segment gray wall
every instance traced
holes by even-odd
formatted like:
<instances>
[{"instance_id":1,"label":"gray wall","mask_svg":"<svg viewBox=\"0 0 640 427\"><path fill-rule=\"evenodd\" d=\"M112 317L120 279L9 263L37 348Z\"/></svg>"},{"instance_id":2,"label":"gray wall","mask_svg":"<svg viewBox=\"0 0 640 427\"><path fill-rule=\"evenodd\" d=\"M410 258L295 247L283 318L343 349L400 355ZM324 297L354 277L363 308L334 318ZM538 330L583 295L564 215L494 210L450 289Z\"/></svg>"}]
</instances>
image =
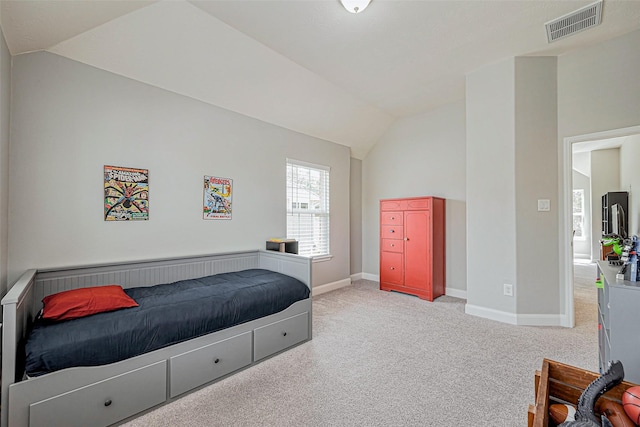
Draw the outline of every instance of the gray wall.
<instances>
[{"instance_id":1,"label":"gray wall","mask_svg":"<svg viewBox=\"0 0 640 427\"><path fill-rule=\"evenodd\" d=\"M602 203L601 198L606 192L615 191L621 191L620 184L620 151L617 147L613 149L597 150L591 152L591 172L592 206L592 256L596 259L600 259L601 248L600 239L602 236Z\"/></svg>"},{"instance_id":2,"label":"gray wall","mask_svg":"<svg viewBox=\"0 0 640 427\"><path fill-rule=\"evenodd\" d=\"M9 178L10 112L11 82L11 56L8 50L4 37L0 31L0 296L4 295L8 287L8 225L9 203Z\"/></svg>"},{"instance_id":3,"label":"gray wall","mask_svg":"<svg viewBox=\"0 0 640 427\"><path fill-rule=\"evenodd\" d=\"M517 257L516 298L519 323L526 323L527 315L553 315L558 313L559 281L551 279L540 281L540 272L543 265L545 276L560 277L558 256L547 247L557 248L557 240L559 233L558 212L558 193L557 144L557 59L553 57L516 57L515 62L515 128L516 228L515 232ZM538 199L550 199L551 211L538 211Z\"/></svg>"},{"instance_id":4,"label":"gray wall","mask_svg":"<svg viewBox=\"0 0 640 427\"><path fill-rule=\"evenodd\" d=\"M467 217L468 285L467 312L514 323L558 323L558 280L539 280L540 266L544 266L544 272L553 278L559 276L557 255L547 249L557 246L558 225L556 200L558 196L556 129L556 59L549 57L517 58L508 59L486 66L467 75ZM537 203L539 199L550 199L551 212L538 212ZM504 284L513 285L514 296L504 295Z\"/></svg>"},{"instance_id":5,"label":"gray wall","mask_svg":"<svg viewBox=\"0 0 640 427\"><path fill-rule=\"evenodd\" d=\"M363 273L362 264L362 161L351 157L350 182L350 253L350 270L351 274Z\"/></svg>"},{"instance_id":6,"label":"gray wall","mask_svg":"<svg viewBox=\"0 0 640 427\"><path fill-rule=\"evenodd\" d=\"M457 102L424 114L420 114L398 120L385 134L363 161L363 271L372 276L379 276L379 200L386 198L436 196L446 198L446 290L466 291L466 279L465 267L467 254L465 246L466 238L465 211L466 207L465 184L465 111L463 102Z\"/></svg>"},{"instance_id":7,"label":"gray wall","mask_svg":"<svg viewBox=\"0 0 640 427\"><path fill-rule=\"evenodd\" d=\"M568 137L640 125L640 80L637 75L640 68L640 30L593 46L576 50L558 58L558 142L561 148L564 143L564 139ZM571 265L565 265L564 256L560 256L562 271L569 269ZM564 155L560 154L559 168L563 168L565 163ZM567 292L561 292L561 307L565 305L564 297ZM564 200L560 200L561 209L564 209ZM594 204L597 193L593 192ZM562 289L567 285L561 284Z\"/></svg>"},{"instance_id":8,"label":"gray wall","mask_svg":"<svg viewBox=\"0 0 640 427\"><path fill-rule=\"evenodd\" d=\"M560 143L564 137L580 135L640 125L640 81L637 70L640 69L640 30L593 46L580 49L558 57L558 110Z\"/></svg>"},{"instance_id":9,"label":"gray wall","mask_svg":"<svg viewBox=\"0 0 640 427\"><path fill-rule=\"evenodd\" d=\"M590 178L574 169L572 173L573 177L572 181L574 190L580 189L584 189L584 231L585 235L583 239L574 238L573 243L573 249L574 257L592 259L592 245L591 245L593 233L591 226L591 219L592 215L591 210L591 182ZM599 255L595 254L596 260ZM596 235L599 239L600 234Z\"/></svg>"},{"instance_id":10,"label":"gray wall","mask_svg":"<svg viewBox=\"0 0 640 427\"><path fill-rule=\"evenodd\" d=\"M468 75L466 81L467 136L466 146L467 152L467 273L468 277L467 294L468 306L487 308L500 312L514 313L516 309L516 298L503 296L503 284L516 285L516 224L515 129L515 57L485 66Z\"/></svg>"},{"instance_id":11,"label":"gray wall","mask_svg":"<svg viewBox=\"0 0 640 427\"><path fill-rule=\"evenodd\" d=\"M349 279L349 216L350 150L346 147L300 134L48 53L41 52L14 57L13 99L11 124L12 140L10 176L11 184L9 226L9 274L13 280L26 269L187 255L261 248L269 237L285 235L285 158L289 158L331 166L331 249L334 259L313 265L314 286ZM150 174L150 220L142 222L104 222L103 217L103 165L149 168ZM233 219L229 221L202 220L202 179L205 174L233 178Z\"/></svg>"},{"instance_id":12,"label":"gray wall","mask_svg":"<svg viewBox=\"0 0 640 427\"><path fill-rule=\"evenodd\" d=\"M620 167L621 173L620 177L621 191L629 191L629 210L628 214L629 228L629 235L636 235L640 236L640 135L634 135L626 138L623 144L620 148Z\"/></svg>"}]
</instances>

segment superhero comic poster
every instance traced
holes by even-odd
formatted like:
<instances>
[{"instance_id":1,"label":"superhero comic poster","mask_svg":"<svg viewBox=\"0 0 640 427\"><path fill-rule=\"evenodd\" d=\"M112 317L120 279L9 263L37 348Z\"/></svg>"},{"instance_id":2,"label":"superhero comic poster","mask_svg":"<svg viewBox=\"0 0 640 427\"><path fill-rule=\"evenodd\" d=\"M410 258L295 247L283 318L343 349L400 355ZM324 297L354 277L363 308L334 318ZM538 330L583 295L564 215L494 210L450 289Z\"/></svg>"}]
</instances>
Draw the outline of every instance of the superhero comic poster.
<instances>
[{"instance_id":1,"label":"superhero comic poster","mask_svg":"<svg viewBox=\"0 0 640 427\"><path fill-rule=\"evenodd\" d=\"M203 219L232 219L232 179L209 176L204 175L204 190Z\"/></svg>"},{"instance_id":2,"label":"superhero comic poster","mask_svg":"<svg viewBox=\"0 0 640 427\"><path fill-rule=\"evenodd\" d=\"M149 174L147 169L140 169L110 166L104 165L104 217L105 221L143 220L148 220L149 216L149 201L148 197L149 191Z\"/></svg>"}]
</instances>

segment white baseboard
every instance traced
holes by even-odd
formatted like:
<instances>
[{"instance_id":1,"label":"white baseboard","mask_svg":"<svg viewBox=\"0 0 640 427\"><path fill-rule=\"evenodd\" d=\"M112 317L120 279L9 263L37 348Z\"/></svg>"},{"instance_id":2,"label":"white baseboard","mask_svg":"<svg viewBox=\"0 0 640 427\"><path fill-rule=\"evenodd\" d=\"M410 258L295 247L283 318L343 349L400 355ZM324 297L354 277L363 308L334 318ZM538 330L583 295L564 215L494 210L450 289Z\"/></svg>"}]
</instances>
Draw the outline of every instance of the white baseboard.
<instances>
[{"instance_id":1,"label":"white baseboard","mask_svg":"<svg viewBox=\"0 0 640 427\"><path fill-rule=\"evenodd\" d=\"M465 313L471 315L488 319L510 324L517 325L517 318L515 314L479 306L472 305L467 303L465 306Z\"/></svg>"},{"instance_id":2,"label":"white baseboard","mask_svg":"<svg viewBox=\"0 0 640 427\"><path fill-rule=\"evenodd\" d=\"M563 319L565 316L558 314L520 314L517 316L518 320L518 325L527 326L565 326L566 320L567 319Z\"/></svg>"},{"instance_id":3,"label":"white baseboard","mask_svg":"<svg viewBox=\"0 0 640 427\"><path fill-rule=\"evenodd\" d=\"M467 291L465 290L461 290L449 288L445 288L445 295L453 297L467 300Z\"/></svg>"},{"instance_id":4,"label":"white baseboard","mask_svg":"<svg viewBox=\"0 0 640 427\"><path fill-rule=\"evenodd\" d=\"M362 273L362 279L379 282L379 275L367 273Z\"/></svg>"},{"instance_id":5,"label":"white baseboard","mask_svg":"<svg viewBox=\"0 0 640 427\"><path fill-rule=\"evenodd\" d=\"M550 314L516 314L474 305L466 304L465 307L465 313L471 315L497 321L504 323L521 326L565 326L566 321L562 315Z\"/></svg>"},{"instance_id":6,"label":"white baseboard","mask_svg":"<svg viewBox=\"0 0 640 427\"><path fill-rule=\"evenodd\" d=\"M351 279L347 278L342 280L318 286L312 287L312 296L318 295L338 289L351 285Z\"/></svg>"},{"instance_id":7,"label":"white baseboard","mask_svg":"<svg viewBox=\"0 0 640 427\"><path fill-rule=\"evenodd\" d=\"M351 275L352 281L361 280L361 279L379 282L380 280L378 275L367 273L359 273ZM445 292L446 295L462 299L467 299L467 294L466 290L451 289L447 288Z\"/></svg>"}]
</instances>

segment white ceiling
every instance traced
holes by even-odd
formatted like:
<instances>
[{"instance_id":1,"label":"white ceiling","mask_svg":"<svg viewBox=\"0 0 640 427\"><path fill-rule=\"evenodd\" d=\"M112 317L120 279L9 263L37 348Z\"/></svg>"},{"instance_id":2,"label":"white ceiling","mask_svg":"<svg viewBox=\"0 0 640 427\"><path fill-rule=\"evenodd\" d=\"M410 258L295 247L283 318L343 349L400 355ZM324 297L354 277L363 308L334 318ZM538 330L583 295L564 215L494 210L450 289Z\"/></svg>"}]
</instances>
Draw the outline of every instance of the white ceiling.
<instances>
[{"instance_id":1,"label":"white ceiling","mask_svg":"<svg viewBox=\"0 0 640 427\"><path fill-rule=\"evenodd\" d=\"M174 0L158 1L80 0L46 1L24 0L0 2L0 23L12 55L33 51L44 50L305 134L350 146L355 157L362 158L396 118L426 111L464 98L465 75L485 64L513 56L534 55L557 55L640 29L640 0L605 0L601 25L548 45L544 23L589 4L592 0L521 0L501 1L479 0L375 0L360 14L347 13L337 0L236 1L200 1Z\"/></svg>"}]
</instances>

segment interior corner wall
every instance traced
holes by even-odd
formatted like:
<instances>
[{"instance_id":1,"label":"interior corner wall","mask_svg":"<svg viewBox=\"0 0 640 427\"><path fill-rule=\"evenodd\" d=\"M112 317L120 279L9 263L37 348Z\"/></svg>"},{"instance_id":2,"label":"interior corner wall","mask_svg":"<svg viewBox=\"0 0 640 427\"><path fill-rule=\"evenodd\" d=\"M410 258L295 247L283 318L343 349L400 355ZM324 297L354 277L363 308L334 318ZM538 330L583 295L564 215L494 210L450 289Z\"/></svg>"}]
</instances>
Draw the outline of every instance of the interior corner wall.
<instances>
[{"instance_id":1,"label":"interior corner wall","mask_svg":"<svg viewBox=\"0 0 640 427\"><path fill-rule=\"evenodd\" d=\"M515 113L515 59L511 58L480 68L466 76L466 105L467 127L466 133L467 169L466 183L467 193L467 310L478 308L484 311L515 314L516 299L503 294L503 284L516 284L516 240Z\"/></svg>"},{"instance_id":2,"label":"interior corner wall","mask_svg":"<svg viewBox=\"0 0 640 427\"><path fill-rule=\"evenodd\" d=\"M446 286L448 290L466 291L466 247L465 132L465 108L463 100L428 112L397 120L362 161L363 209L363 271L370 276L379 277L379 199L390 198L429 196L446 198Z\"/></svg>"},{"instance_id":3,"label":"interior corner wall","mask_svg":"<svg viewBox=\"0 0 640 427\"><path fill-rule=\"evenodd\" d=\"M14 279L26 269L115 262L264 248L266 238L286 234L285 164L287 157L329 166L331 170L331 250L334 257L330 261L313 263L313 286L349 279L349 211L350 151L347 147L294 132L46 52L38 52L13 57L9 214L9 277ZM148 221L105 222L103 205L103 165L111 165L150 169L150 215ZM233 211L231 220L202 220L204 174L233 179Z\"/></svg>"},{"instance_id":4,"label":"interior corner wall","mask_svg":"<svg viewBox=\"0 0 640 427\"><path fill-rule=\"evenodd\" d=\"M0 297L4 295L8 288L8 232L9 228L8 224L9 208L9 157L10 135L10 110L11 88L11 56L2 33L0 30Z\"/></svg>"},{"instance_id":5,"label":"interior corner wall","mask_svg":"<svg viewBox=\"0 0 640 427\"><path fill-rule=\"evenodd\" d=\"M351 157L350 176L350 267L351 274L358 274L363 272L362 265L362 161Z\"/></svg>"},{"instance_id":6,"label":"interior corner wall","mask_svg":"<svg viewBox=\"0 0 640 427\"><path fill-rule=\"evenodd\" d=\"M578 152L572 154L573 161L572 162L573 169L590 178L591 173L590 166L591 162L590 157L590 150L585 152Z\"/></svg>"},{"instance_id":7,"label":"interior corner wall","mask_svg":"<svg viewBox=\"0 0 640 427\"><path fill-rule=\"evenodd\" d=\"M559 310L559 265L557 253L557 240L559 225L558 205L552 201L558 200L557 136L557 57L537 57L515 57L515 173L516 259L516 279L514 295L517 303L518 324L539 324L545 317L552 323L559 324ZM538 211L538 203L541 199L551 201L549 211ZM541 280L541 265L546 279Z\"/></svg>"},{"instance_id":8,"label":"interior corner wall","mask_svg":"<svg viewBox=\"0 0 640 427\"><path fill-rule=\"evenodd\" d=\"M590 178L574 169L572 172L573 189L576 190L580 189L584 190L584 225L584 239L574 237L573 244L573 249L574 257L593 260L598 258L597 254L592 255L592 237L591 218L592 214L591 207L591 182Z\"/></svg>"},{"instance_id":9,"label":"interior corner wall","mask_svg":"<svg viewBox=\"0 0 640 427\"><path fill-rule=\"evenodd\" d=\"M591 169L592 173L591 178L592 204L592 238L591 242L593 254L596 259L600 259L600 254L601 250L600 239L602 236L602 197L605 193L613 191L621 191L620 180L620 148L612 148L614 149L596 150L591 152Z\"/></svg>"},{"instance_id":10,"label":"interior corner wall","mask_svg":"<svg viewBox=\"0 0 640 427\"><path fill-rule=\"evenodd\" d=\"M620 177L621 191L629 191L629 200L627 218L628 216L628 228L630 236L635 235L640 236L640 167L639 163L640 157L640 135L634 135L626 138L623 144L620 148L620 167L621 173Z\"/></svg>"}]
</instances>

